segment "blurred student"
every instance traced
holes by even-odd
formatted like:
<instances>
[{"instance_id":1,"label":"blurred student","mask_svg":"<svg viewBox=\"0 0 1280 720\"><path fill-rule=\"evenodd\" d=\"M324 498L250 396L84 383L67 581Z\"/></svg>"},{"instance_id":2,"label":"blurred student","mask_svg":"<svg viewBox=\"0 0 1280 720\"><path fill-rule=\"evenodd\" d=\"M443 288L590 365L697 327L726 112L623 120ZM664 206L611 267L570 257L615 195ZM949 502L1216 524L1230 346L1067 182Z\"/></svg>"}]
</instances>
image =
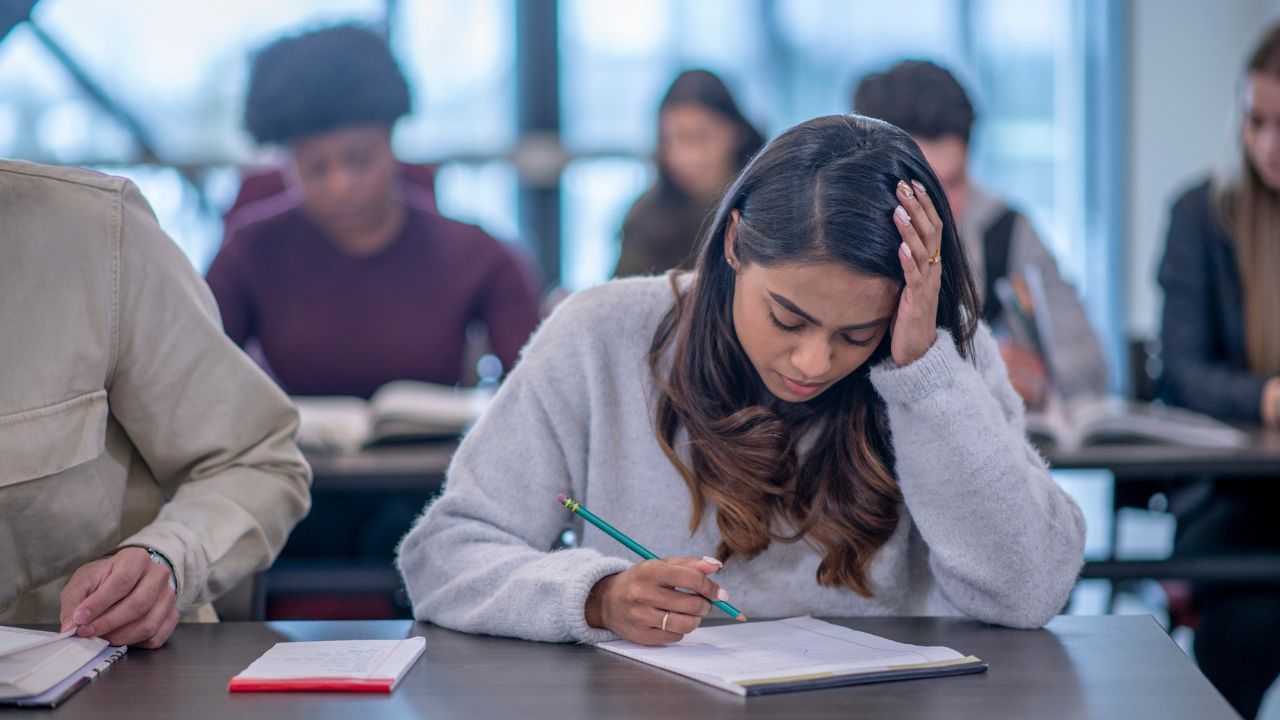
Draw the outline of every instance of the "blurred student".
<instances>
[{"instance_id":1,"label":"blurred student","mask_svg":"<svg viewBox=\"0 0 1280 720\"><path fill-rule=\"evenodd\" d=\"M310 472L293 441L298 419L286 396L222 332L212 296L190 264L162 230L135 186L124 179L80 170L0 160L0 245L6 258L0 265L0 369L0 535L0 624L52 623L120 645L160 647L181 619L216 620L211 601L272 562L293 526L308 511Z\"/></svg>"},{"instance_id":2,"label":"blurred student","mask_svg":"<svg viewBox=\"0 0 1280 720\"><path fill-rule=\"evenodd\" d=\"M391 142L392 126L411 109L408 85L385 41L368 29L340 25L277 41L256 54L251 69L245 115L246 126L259 143L282 145L287 151L286 173L293 191L257 207L255 217L236 226L207 273L229 335L239 345L256 339L273 374L291 395L369 395L386 382L402 378L454 385L464 377L467 327L477 321L486 325L490 346L508 370L537 322L537 294L524 267L511 250L476 227L454 222L419 204L405 188Z\"/></svg>"},{"instance_id":3,"label":"blurred student","mask_svg":"<svg viewBox=\"0 0 1280 720\"><path fill-rule=\"evenodd\" d=\"M632 206L623 222L620 258L614 272L615 277L661 273L674 268L687 269L693 260L692 251L723 190L763 143L763 137L742 114L728 89L719 77L705 69L681 72L660 102L658 115L659 137L656 155L657 181Z\"/></svg>"},{"instance_id":4,"label":"blurred student","mask_svg":"<svg viewBox=\"0 0 1280 720\"><path fill-rule=\"evenodd\" d=\"M616 637L647 644L675 642L698 626L719 593L750 616L962 615L1015 627L1040 627L1063 607L1082 561L1084 519L1023 436L1022 405L1001 368L996 344L978 318L976 292L939 182L912 139L887 123L856 116L828 116L801 123L770 141L731 185L699 249L695 273L614 281L572 296L546 321L493 405L463 442L449 470L447 488L401 544L399 563L418 618L459 630L548 641L598 642ZM568 493L654 548L664 559L639 562L618 542L588 526L578 548L548 552L568 519L556 493Z\"/></svg>"},{"instance_id":5,"label":"blurred student","mask_svg":"<svg viewBox=\"0 0 1280 720\"><path fill-rule=\"evenodd\" d=\"M951 72L933 63L913 60L901 62L883 72L867 75L856 87L853 98L854 112L889 121L911 134L940 178L957 219L960 234L982 296L982 318L999 331L1011 309L1004 307L996 290L998 280L1008 278L1017 287L1026 268L1035 267L1041 277L1052 314L1053 337L1046 339L1053 362L1053 385L1066 398L1107 392L1107 370L1101 350L1075 289L1062 278L1054 258L1037 235L1029 219L971 181L967 168L969 142L976 114L967 94ZM999 347L1014 386L1029 407L1038 409L1045 401L1050 379L1045 359L1031 347L1004 336Z\"/></svg>"},{"instance_id":6,"label":"blurred student","mask_svg":"<svg viewBox=\"0 0 1280 720\"><path fill-rule=\"evenodd\" d=\"M1250 58L1242 85L1242 165L1234 177L1206 179L1179 197L1172 209L1166 249L1158 277L1165 293L1161 334L1163 363L1162 394L1167 401L1224 419L1280 427L1280 248L1280 28L1271 28ZM1245 718L1254 717L1268 687L1280 672L1280 586L1265 587L1197 585L1192 600L1200 618L1195 633L1195 655L1204 673ZM1211 498L1194 512L1179 519L1176 555L1230 554L1280 554L1280 525L1275 518L1280 492L1272 482L1218 479Z\"/></svg>"}]
</instances>

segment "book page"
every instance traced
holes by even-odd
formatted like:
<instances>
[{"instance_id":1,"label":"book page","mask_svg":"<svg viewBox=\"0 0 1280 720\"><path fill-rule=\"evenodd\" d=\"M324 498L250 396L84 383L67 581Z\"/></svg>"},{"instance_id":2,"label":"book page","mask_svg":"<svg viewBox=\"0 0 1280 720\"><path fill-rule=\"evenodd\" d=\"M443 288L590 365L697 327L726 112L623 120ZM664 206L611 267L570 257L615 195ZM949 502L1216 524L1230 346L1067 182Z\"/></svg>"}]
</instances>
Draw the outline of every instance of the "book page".
<instances>
[{"instance_id":1,"label":"book page","mask_svg":"<svg viewBox=\"0 0 1280 720\"><path fill-rule=\"evenodd\" d=\"M22 628L0 627L0 657L2 657L68 638L76 633L75 627L62 633L55 633L32 630Z\"/></svg>"},{"instance_id":2,"label":"book page","mask_svg":"<svg viewBox=\"0 0 1280 720\"><path fill-rule=\"evenodd\" d=\"M426 433L459 432L479 418L492 400L493 392L487 389L467 388L458 388L414 381L394 381L382 386L371 399L372 421L376 427L382 424L398 423L408 427L418 426Z\"/></svg>"},{"instance_id":3,"label":"book page","mask_svg":"<svg viewBox=\"0 0 1280 720\"><path fill-rule=\"evenodd\" d=\"M624 641L601 643L600 648L722 687L739 683L801 676L834 675L961 660L965 657L951 648L918 646L901 643L804 616L783 620L698 628L678 643L653 648Z\"/></svg>"},{"instance_id":4,"label":"book page","mask_svg":"<svg viewBox=\"0 0 1280 720\"><path fill-rule=\"evenodd\" d=\"M425 638L415 637L402 640L294 642L278 643L251 664L238 677L244 679L314 679L323 678L344 679L399 678L425 649Z\"/></svg>"},{"instance_id":5,"label":"book page","mask_svg":"<svg viewBox=\"0 0 1280 720\"><path fill-rule=\"evenodd\" d=\"M306 447L344 452L355 452L365 443L371 432L370 410L367 401L354 397L291 397L298 410L300 419L297 440L300 445Z\"/></svg>"}]
</instances>

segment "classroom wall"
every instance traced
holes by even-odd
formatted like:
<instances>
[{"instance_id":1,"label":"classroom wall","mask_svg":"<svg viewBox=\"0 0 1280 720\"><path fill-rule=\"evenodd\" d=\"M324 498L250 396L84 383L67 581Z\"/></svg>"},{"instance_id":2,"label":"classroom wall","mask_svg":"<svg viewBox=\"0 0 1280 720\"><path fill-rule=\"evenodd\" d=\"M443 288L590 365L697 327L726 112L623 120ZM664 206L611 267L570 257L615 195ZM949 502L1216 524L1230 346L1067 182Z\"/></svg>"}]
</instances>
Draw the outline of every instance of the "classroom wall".
<instances>
[{"instance_id":1,"label":"classroom wall","mask_svg":"<svg viewBox=\"0 0 1280 720\"><path fill-rule=\"evenodd\" d=\"M1130 4L1130 78L1127 239L1127 330L1132 337L1157 335L1162 298L1155 276L1163 251L1170 202L1183 190L1214 168L1231 167L1238 155L1237 79L1251 49L1280 9L1279 0L1132 0Z\"/></svg>"}]
</instances>

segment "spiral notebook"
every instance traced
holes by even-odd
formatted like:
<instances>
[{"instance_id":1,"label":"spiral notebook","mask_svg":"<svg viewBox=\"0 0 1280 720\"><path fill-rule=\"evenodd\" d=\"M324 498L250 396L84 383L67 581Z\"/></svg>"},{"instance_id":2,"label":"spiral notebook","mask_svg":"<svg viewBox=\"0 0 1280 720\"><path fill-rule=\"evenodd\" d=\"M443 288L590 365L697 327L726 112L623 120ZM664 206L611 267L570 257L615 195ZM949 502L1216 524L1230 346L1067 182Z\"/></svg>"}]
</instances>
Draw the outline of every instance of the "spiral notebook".
<instances>
[{"instance_id":1,"label":"spiral notebook","mask_svg":"<svg viewBox=\"0 0 1280 720\"><path fill-rule=\"evenodd\" d=\"M644 646L621 640L597 644L600 649L636 660L742 696L748 696L862 684L985 672L988 664L947 647L908 645L806 616L779 620L697 628L678 643L660 646Z\"/></svg>"},{"instance_id":2,"label":"spiral notebook","mask_svg":"<svg viewBox=\"0 0 1280 720\"><path fill-rule=\"evenodd\" d=\"M0 706L37 707L56 707L80 689L88 685L126 654L127 648L112 646L102 639L74 637L74 631L56 633L9 627L0 627Z\"/></svg>"}]
</instances>

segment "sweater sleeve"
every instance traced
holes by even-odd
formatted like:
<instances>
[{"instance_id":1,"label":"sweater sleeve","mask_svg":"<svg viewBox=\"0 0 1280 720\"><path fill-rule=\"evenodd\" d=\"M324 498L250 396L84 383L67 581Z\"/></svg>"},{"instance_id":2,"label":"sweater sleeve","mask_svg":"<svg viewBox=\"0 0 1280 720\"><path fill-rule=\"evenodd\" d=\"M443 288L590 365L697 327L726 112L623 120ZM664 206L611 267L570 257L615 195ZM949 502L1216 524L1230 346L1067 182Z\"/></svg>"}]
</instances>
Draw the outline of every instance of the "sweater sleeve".
<instances>
[{"instance_id":1,"label":"sweater sleeve","mask_svg":"<svg viewBox=\"0 0 1280 720\"><path fill-rule=\"evenodd\" d=\"M1064 607L1083 562L1085 522L1076 504L1052 479L1045 463L1025 438L1022 405L1010 384L994 340L984 325L975 338L975 362L962 359L949 332L940 328L934 346L921 359L900 369L888 361L872 369L871 380L886 402L900 486L909 512L929 550L929 563L943 593L958 610L979 620L1013 627L1040 628Z\"/></svg>"},{"instance_id":2,"label":"sweater sleeve","mask_svg":"<svg viewBox=\"0 0 1280 720\"><path fill-rule=\"evenodd\" d=\"M177 247L164 234L137 188L129 183L120 196L119 276L115 335L117 346L107 386L110 410L127 433L167 500L155 519L120 544L153 546L172 562L179 586L178 612L215 599L248 576L270 566L294 526L309 510L311 472L294 441L299 416L286 396L223 335L209 291Z\"/></svg>"},{"instance_id":3,"label":"sweater sleeve","mask_svg":"<svg viewBox=\"0 0 1280 720\"><path fill-rule=\"evenodd\" d=\"M1212 268L1207 247L1213 240L1207 226L1212 220L1204 195L1208 190L1199 190L1185 196L1175 204L1170 222L1165 253L1159 272L1159 281L1164 291L1161 337L1163 367L1162 392L1172 403L1221 418L1260 422L1262 396L1266 378L1252 374L1248 370L1230 367L1223 360L1222 341L1215 330L1215 315L1220 297L1210 280Z\"/></svg>"},{"instance_id":4,"label":"sweater sleeve","mask_svg":"<svg viewBox=\"0 0 1280 720\"><path fill-rule=\"evenodd\" d=\"M236 345L241 347L256 334L255 305L251 288L242 253L245 246L237 234L224 244L215 257L206 274L206 281L215 298L224 330Z\"/></svg>"},{"instance_id":5,"label":"sweater sleeve","mask_svg":"<svg viewBox=\"0 0 1280 720\"><path fill-rule=\"evenodd\" d=\"M490 345L503 364L504 372L509 372L515 364L520 350L528 340L539 320L538 293L535 287L535 270L523 266L526 260L516 249L503 246L496 240L489 240L497 245L497 259L482 291L480 315L488 331Z\"/></svg>"},{"instance_id":6,"label":"sweater sleeve","mask_svg":"<svg viewBox=\"0 0 1280 720\"><path fill-rule=\"evenodd\" d=\"M628 562L587 549L549 550L571 517L555 500L560 492L582 499L586 493L588 392L570 392L574 378L580 386L584 376L575 363L589 341L578 316L583 303L571 297L540 328L487 411L461 444L450 466L445 493L430 506L401 543L397 562L411 597L415 618L466 632L510 636L534 640L596 642L614 638L611 632L589 627L584 616L586 598L597 580L630 567Z\"/></svg>"}]
</instances>

